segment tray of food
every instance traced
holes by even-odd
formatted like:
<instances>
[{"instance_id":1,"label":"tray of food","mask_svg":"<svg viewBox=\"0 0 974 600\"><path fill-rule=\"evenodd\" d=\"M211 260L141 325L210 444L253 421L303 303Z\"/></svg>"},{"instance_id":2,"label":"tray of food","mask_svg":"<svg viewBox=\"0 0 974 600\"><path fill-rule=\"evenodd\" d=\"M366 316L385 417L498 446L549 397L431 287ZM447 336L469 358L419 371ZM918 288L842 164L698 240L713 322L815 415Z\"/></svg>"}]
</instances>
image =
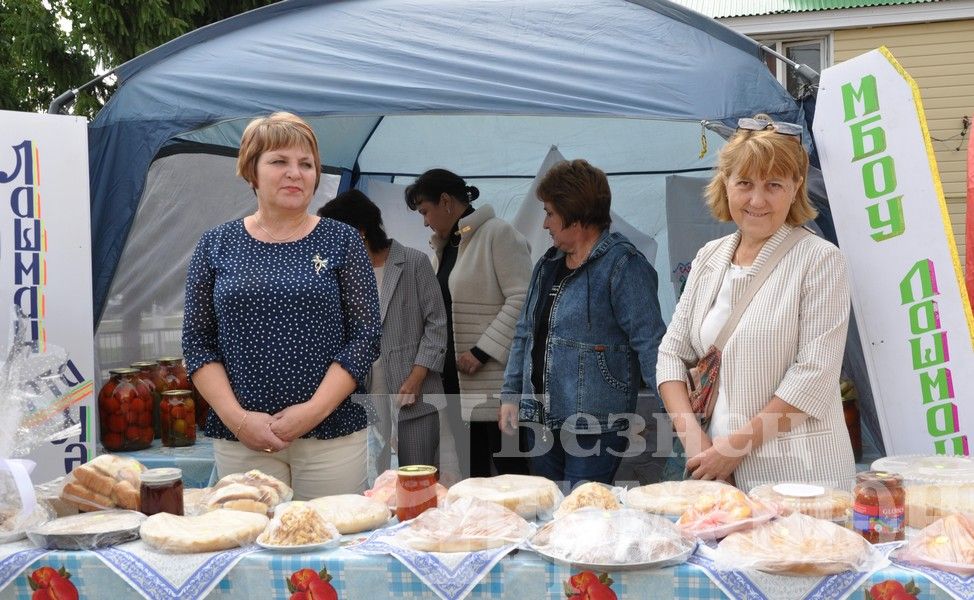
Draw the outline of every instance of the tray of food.
<instances>
[{"instance_id":1,"label":"tray of food","mask_svg":"<svg viewBox=\"0 0 974 600\"><path fill-rule=\"evenodd\" d=\"M27 536L37 547L62 550L77 550L111 546L138 539L140 527L146 519L145 515L137 511L110 509L75 515L54 519L33 528L27 530Z\"/></svg>"}]
</instances>

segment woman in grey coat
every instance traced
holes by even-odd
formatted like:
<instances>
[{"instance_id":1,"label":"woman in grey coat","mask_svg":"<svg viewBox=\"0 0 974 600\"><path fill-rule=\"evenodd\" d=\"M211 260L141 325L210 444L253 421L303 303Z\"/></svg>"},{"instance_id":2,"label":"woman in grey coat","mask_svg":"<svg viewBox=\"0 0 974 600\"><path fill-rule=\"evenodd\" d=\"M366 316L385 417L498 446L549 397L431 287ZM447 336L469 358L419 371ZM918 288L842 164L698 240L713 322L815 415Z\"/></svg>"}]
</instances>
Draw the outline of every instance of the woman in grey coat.
<instances>
[{"instance_id":1,"label":"woman in grey coat","mask_svg":"<svg viewBox=\"0 0 974 600\"><path fill-rule=\"evenodd\" d=\"M390 465L392 422L397 423L397 456L399 465L425 464L439 466L441 450L438 412L430 397L443 395L441 376L446 348L446 318L444 306L429 258L418 250L404 246L387 237L382 224L381 211L366 195L356 189L343 193L318 210L318 215L346 223L360 231L375 272L379 293L382 324L381 353L372 368L368 391L375 401L379 419L377 426L382 445L376 464L379 473Z\"/></svg>"}]
</instances>

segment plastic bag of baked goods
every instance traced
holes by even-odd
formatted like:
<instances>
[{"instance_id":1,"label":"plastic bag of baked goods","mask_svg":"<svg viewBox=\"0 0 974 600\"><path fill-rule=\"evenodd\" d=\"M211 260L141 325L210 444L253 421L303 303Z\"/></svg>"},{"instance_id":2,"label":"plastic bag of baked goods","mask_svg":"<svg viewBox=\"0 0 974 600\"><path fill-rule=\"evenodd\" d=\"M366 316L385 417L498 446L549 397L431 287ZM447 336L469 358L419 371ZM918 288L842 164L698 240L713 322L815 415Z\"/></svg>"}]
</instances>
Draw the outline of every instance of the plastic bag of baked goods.
<instances>
[{"instance_id":1,"label":"plastic bag of baked goods","mask_svg":"<svg viewBox=\"0 0 974 600\"><path fill-rule=\"evenodd\" d=\"M603 510L592 508L583 508L544 524L530 540L530 548L552 561L604 569L641 566L662 566L682 563L696 548L696 541L683 535L673 523L664 517L653 515L637 509L623 508L615 510Z\"/></svg>"},{"instance_id":2,"label":"plastic bag of baked goods","mask_svg":"<svg viewBox=\"0 0 974 600\"><path fill-rule=\"evenodd\" d=\"M243 511L269 515L277 505L292 500L293 490L281 481L258 470L252 470L245 473L234 473L221 478L211 489L203 502L207 510L226 509Z\"/></svg>"},{"instance_id":3,"label":"plastic bag of baked goods","mask_svg":"<svg viewBox=\"0 0 974 600\"><path fill-rule=\"evenodd\" d=\"M868 572L874 569L884 560L882 554L857 533L831 522L797 513L758 526L745 532L732 533L718 544L715 559L717 567L722 570L754 569L770 573L805 576L823 576L848 571Z\"/></svg>"},{"instance_id":4,"label":"plastic bag of baked goods","mask_svg":"<svg viewBox=\"0 0 974 600\"><path fill-rule=\"evenodd\" d=\"M493 477L477 478L470 478L461 481L450 487L447 496L447 503L452 503L464 498L476 498L496 503L515 512L525 519L551 519L556 506L565 498L555 483L543 477L512 474L506 474Z\"/></svg>"},{"instance_id":5,"label":"plastic bag of baked goods","mask_svg":"<svg viewBox=\"0 0 974 600\"><path fill-rule=\"evenodd\" d=\"M619 487L614 487L598 482L587 482L576 487L558 506L554 513L554 518L558 519L577 510L585 508L595 508L605 510L616 510L622 507L618 497L626 490Z\"/></svg>"},{"instance_id":6,"label":"plastic bag of baked goods","mask_svg":"<svg viewBox=\"0 0 974 600\"><path fill-rule=\"evenodd\" d=\"M27 529L41 524L55 517L53 509L45 502L38 498L30 478L30 473L36 463L32 461L19 459L0 459L0 543L8 543L25 537Z\"/></svg>"},{"instance_id":7,"label":"plastic bag of baked goods","mask_svg":"<svg viewBox=\"0 0 974 600\"><path fill-rule=\"evenodd\" d=\"M390 469L380 474L376 479L371 489L365 491L363 495L367 497L376 499L384 503L393 511L396 507L396 490L398 475L396 470ZM447 495L447 488L440 483L436 483L435 487L439 504L443 504Z\"/></svg>"},{"instance_id":8,"label":"plastic bag of baked goods","mask_svg":"<svg viewBox=\"0 0 974 600\"><path fill-rule=\"evenodd\" d=\"M739 489L728 486L728 489L721 489L713 493L703 493L698 496L690 507L677 519L677 524L685 534L692 535L704 540L713 540L722 538L734 532L745 530L770 520L777 514L776 508L758 500L750 498Z\"/></svg>"},{"instance_id":9,"label":"plastic bag of baked goods","mask_svg":"<svg viewBox=\"0 0 974 600\"><path fill-rule=\"evenodd\" d=\"M656 514L660 514L675 518L680 516L702 496L714 496L724 491L737 489L723 482L690 479L682 481L667 481L638 487L627 490L622 496L622 502L625 506Z\"/></svg>"},{"instance_id":10,"label":"plastic bag of baked goods","mask_svg":"<svg viewBox=\"0 0 974 600\"><path fill-rule=\"evenodd\" d=\"M230 549L251 544L264 530L270 521L265 515L252 512L223 509L217 509L203 514L192 516L180 516L167 513L158 513L149 517L142 523L139 534L145 544L159 551L176 554L210 552Z\"/></svg>"},{"instance_id":11,"label":"plastic bag of baked goods","mask_svg":"<svg viewBox=\"0 0 974 600\"><path fill-rule=\"evenodd\" d=\"M411 521L393 537L396 542L416 550L431 552L473 552L522 542L535 532L535 527L514 512L496 503L468 497L457 500L448 505L427 510Z\"/></svg>"},{"instance_id":12,"label":"plastic bag of baked goods","mask_svg":"<svg viewBox=\"0 0 974 600\"><path fill-rule=\"evenodd\" d=\"M274 516L263 532L257 539L257 543L265 548L286 550L322 548L328 546L337 546L341 536L338 530L312 503L296 501L277 505Z\"/></svg>"},{"instance_id":13,"label":"plastic bag of baked goods","mask_svg":"<svg viewBox=\"0 0 974 600\"><path fill-rule=\"evenodd\" d=\"M846 491L828 488L820 486L800 483L764 484L752 489L749 494L753 498L763 501L767 504L776 506L782 516L796 512L845 525L850 518L852 506L852 494Z\"/></svg>"},{"instance_id":14,"label":"plastic bag of baked goods","mask_svg":"<svg viewBox=\"0 0 974 600\"><path fill-rule=\"evenodd\" d=\"M967 513L959 513L940 518L923 529L909 541L907 545L896 552L895 557L900 560L925 565L966 577L974 575L974 515Z\"/></svg>"},{"instance_id":15,"label":"plastic bag of baked goods","mask_svg":"<svg viewBox=\"0 0 974 600\"><path fill-rule=\"evenodd\" d=\"M108 454L103 454L73 469L67 478L61 491L62 500L84 512L117 508L132 510L140 510L140 477L145 468L139 461L131 458Z\"/></svg>"},{"instance_id":16,"label":"plastic bag of baked goods","mask_svg":"<svg viewBox=\"0 0 974 600\"><path fill-rule=\"evenodd\" d=\"M389 521L391 516L389 507L385 502L378 499L354 494L343 494L316 498L309 501L324 517L327 521L333 524L341 534L349 534L372 530L385 526Z\"/></svg>"}]
</instances>

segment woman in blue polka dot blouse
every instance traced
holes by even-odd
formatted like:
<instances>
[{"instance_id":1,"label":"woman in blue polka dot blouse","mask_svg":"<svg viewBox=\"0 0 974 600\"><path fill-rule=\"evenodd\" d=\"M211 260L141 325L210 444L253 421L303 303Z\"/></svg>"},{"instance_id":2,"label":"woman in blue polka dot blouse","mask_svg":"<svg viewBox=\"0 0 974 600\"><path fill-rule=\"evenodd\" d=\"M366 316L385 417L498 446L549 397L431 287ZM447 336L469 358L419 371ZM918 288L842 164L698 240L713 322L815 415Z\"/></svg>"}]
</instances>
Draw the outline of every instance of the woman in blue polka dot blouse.
<instances>
[{"instance_id":1,"label":"woman in blue polka dot blouse","mask_svg":"<svg viewBox=\"0 0 974 600\"><path fill-rule=\"evenodd\" d=\"M199 242L188 267L182 349L193 382L212 408L203 430L213 439L218 476L257 468L291 485L296 499L361 491L366 485L366 407L349 398L361 385L378 354L381 326L375 276L358 232L347 225L307 213L321 173L317 142L310 125L294 115L281 112L252 121L243 133L236 170L256 193L256 213L206 231Z\"/></svg>"}]
</instances>

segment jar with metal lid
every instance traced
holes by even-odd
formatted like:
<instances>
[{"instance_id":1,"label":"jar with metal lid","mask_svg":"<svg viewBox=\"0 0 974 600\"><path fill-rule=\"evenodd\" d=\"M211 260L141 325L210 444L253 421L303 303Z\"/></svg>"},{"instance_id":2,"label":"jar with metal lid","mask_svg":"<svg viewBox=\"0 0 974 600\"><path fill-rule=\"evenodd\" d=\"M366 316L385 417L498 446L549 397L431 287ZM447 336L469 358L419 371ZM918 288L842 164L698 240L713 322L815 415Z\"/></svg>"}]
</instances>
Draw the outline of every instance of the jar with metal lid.
<instances>
[{"instance_id":1,"label":"jar with metal lid","mask_svg":"<svg viewBox=\"0 0 974 600\"><path fill-rule=\"evenodd\" d=\"M140 490L141 512L149 516L163 512L175 515L184 515L183 495L184 491L181 468L156 468L142 472Z\"/></svg>"},{"instance_id":2,"label":"jar with metal lid","mask_svg":"<svg viewBox=\"0 0 974 600\"><path fill-rule=\"evenodd\" d=\"M101 442L105 449L115 452L140 450L150 447L154 434L152 415L152 396L150 391L136 369L127 368L109 370L111 378L100 389L98 399L98 410Z\"/></svg>"},{"instance_id":3,"label":"jar with metal lid","mask_svg":"<svg viewBox=\"0 0 974 600\"><path fill-rule=\"evenodd\" d=\"M160 410L161 392L160 388L159 365L157 361L139 361L131 364L130 367L139 370L141 378L149 389L153 399L153 404L152 411L154 431L154 437L158 439L161 435Z\"/></svg>"},{"instance_id":4,"label":"jar with metal lid","mask_svg":"<svg viewBox=\"0 0 974 600\"><path fill-rule=\"evenodd\" d=\"M869 543L881 543L904 540L905 535L905 503L906 496L902 477L897 474L878 471L866 471L858 474L853 494L854 498L853 513L853 529L862 535Z\"/></svg>"},{"instance_id":5,"label":"jar with metal lid","mask_svg":"<svg viewBox=\"0 0 974 600\"><path fill-rule=\"evenodd\" d=\"M397 519L401 522L414 518L428 509L436 507L438 502L436 493L437 473L437 467L425 465L412 465L399 468L397 472L396 505L396 511Z\"/></svg>"},{"instance_id":6,"label":"jar with metal lid","mask_svg":"<svg viewBox=\"0 0 974 600\"><path fill-rule=\"evenodd\" d=\"M187 389L193 392L195 420L202 428L209 410L209 405L198 392L188 376L182 357L164 357L159 359L160 371L165 382L162 390L177 389Z\"/></svg>"},{"instance_id":7,"label":"jar with metal lid","mask_svg":"<svg viewBox=\"0 0 974 600\"><path fill-rule=\"evenodd\" d=\"M160 407L161 431L161 438L164 446L175 447L194 445L196 439L196 427L194 407L194 400L190 390L178 389L163 391Z\"/></svg>"}]
</instances>

